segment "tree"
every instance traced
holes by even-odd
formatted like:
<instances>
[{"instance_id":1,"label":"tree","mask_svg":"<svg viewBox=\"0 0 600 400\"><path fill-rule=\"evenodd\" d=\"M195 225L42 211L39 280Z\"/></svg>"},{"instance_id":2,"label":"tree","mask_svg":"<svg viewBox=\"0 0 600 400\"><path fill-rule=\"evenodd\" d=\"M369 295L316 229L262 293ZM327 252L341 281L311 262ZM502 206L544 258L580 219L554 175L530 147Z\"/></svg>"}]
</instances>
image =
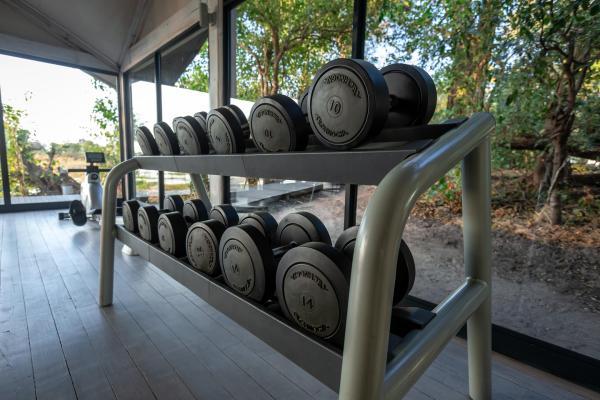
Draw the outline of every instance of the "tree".
<instances>
[{"instance_id":1,"label":"tree","mask_svg":"<svg viewBox=\"0 0 600 400\"><path fill-rule=\"evenodd\" d=\"M589 78L592 66L600 60L600 25L597 19L600 8L600 2L559 0L533 2L523 1L519 4L515 20L519 34L529 43L530 65L535 76L547 82L551 88L548 105L546 109L542 136L551 143L551 148L544 159L548 178L542 187L547 188L551 224L562 224L562 197L561 192L568 167L568 142L573 130L580 92Z\"/></svg>"},{"instance_id":2,"label":"tree","mask_svg":"<svg viewBox=\"0 0 600 400\"><path fill-rule=\"evenodd\" d=\"M3 104L4 127L7 144L8 167L9 171L11 186L11 192L17 192L24 196L28 196L29 194L26 182L26 170L23 161L23 155L27 156L27 147L29 135L29 131L21 129L21 118L25 115L24 111L15 108L8 104Z\"/></svg>"},{"instance_id":3,"label":"tree","mask_svg":"<svg viewBox=\"0 0 600 400\"><path fill-rule=\"evenodd\" d=\"M296 96L309 85L318 68L327 60L340 56L346 57L350 55L351 47L352 13L352 0L266 0L261 2L251 1L245 2L237 8L237 53L236 57L238 98L253 100L259 97L282 92Z\"/></svg>"},{"instance_id":4,"label":"tree","mask_svg":"<svg viewBox=\"0 0 600 400\"><path fill-rule=\"evenodd\" d=\"M115 96L115 92L105 84L96 79L92 80L93 87L103 95L95 99L94 105L91 114L91 118L100 128L100 132L93 132L94 136L106 139L106 145L100 150L105 153L105 157L108 163L113 165L120 162L120 146L119 123L118 105Z\"/></svg>"},{"instance_id":5,"label":"tree","mask_svg":"<svg viewBox=\"0 0 600 400\"><path fill-rule=\"evenodd\" d=\"M505 22L508 9L506 0L466 1L445 0L434 2L423 0L402 2L385 0L380 0L370 3L368 23L373 49L384 44L391 49L386 62L408 61L418 59L418 64L435 69L439 92L446 101L445 114L462 115L489 108L489 87L494 76L502 66L502 60L507 47Z\"/></svg>"},{"instance_id":6,"label":"tree","mask_svg":"<svg viewBox=\"0 0 600 400\"><path fill-rule=\"evenodd\" d=\"M199 51L199 54L188 67L176 83L175 86L207 93L209 92L209 84L208 61L209 57L208 50L208 42L206 42Z\"/></svg>"}]
</instances>

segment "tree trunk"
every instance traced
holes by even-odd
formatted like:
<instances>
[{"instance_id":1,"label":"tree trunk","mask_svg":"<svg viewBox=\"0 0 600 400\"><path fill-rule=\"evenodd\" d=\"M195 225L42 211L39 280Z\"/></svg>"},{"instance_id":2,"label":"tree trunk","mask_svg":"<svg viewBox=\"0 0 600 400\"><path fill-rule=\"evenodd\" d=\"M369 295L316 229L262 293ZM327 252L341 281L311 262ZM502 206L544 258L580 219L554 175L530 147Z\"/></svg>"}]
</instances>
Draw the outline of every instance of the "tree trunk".
<instances>
[{"instance_id":1,"label":"tree trunk","mask_svg":"<svg viewBox=\"0 0 600 400\"><path fill-rule=\"evenodd\" d=\"M552 160L552 182L549 195L550 220L553 225L558 225L562 224L562 212L561 189L564 179L566 168L567 157L566 144L568 137L568 133L561 132L553 141L554 154Z\"/></svg>"}]
</instances>

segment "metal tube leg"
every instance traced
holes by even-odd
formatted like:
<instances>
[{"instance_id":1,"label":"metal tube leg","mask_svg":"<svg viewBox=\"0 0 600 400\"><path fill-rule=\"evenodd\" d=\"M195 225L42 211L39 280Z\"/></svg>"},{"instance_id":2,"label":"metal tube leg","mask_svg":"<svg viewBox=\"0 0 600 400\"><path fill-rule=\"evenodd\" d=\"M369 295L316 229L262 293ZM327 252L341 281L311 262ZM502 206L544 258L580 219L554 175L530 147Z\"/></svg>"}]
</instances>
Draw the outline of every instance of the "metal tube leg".
<instances>
[{"instance_id":1,"label":"metal tube leg","mask_svg":"<svg viewBox=\"0 0 600 400\"><path fill-rule=\"evenodd\" d=\"M485 282L488 287L488 297L475 312L467 323L469 386L469 394L472 399L477 400L491 399L492 394L491 369L491 230L490 187L490 144L487 138L464 159L462 165L464 254L466 273L468 277Z\"/></svg>"},{"instance_id":2,"label":"metal tube leg","mask_svg":"<svg viewBox=\"0 0 600 400\"><path fill-rule=\"evenodd\" d=\"M102 221L101 230L100 253L99 292L99 302L100 306L107 306L112 304L113 298L114 258L115 236L116 202L117 191L117 187L121 178L126 174L138 168L139 164L135 159L130 159L119 164L110 171L106 178L102 206Z\"/></svg>"}]
</instances>

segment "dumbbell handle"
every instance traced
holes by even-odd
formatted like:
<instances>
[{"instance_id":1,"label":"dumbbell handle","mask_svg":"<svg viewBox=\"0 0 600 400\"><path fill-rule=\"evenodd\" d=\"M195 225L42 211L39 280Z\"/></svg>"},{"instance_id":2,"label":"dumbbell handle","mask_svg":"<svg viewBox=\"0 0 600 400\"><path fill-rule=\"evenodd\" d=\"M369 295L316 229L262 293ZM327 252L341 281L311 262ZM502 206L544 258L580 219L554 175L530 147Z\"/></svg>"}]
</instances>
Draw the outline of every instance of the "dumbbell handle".
<instances>
[{"instance_id":1,"label":"dumbbell handle","mask_svg":"<svg viewBox=\"0 0 600 400\"><path fill-rule=\"evenodd\" d=\"M442 136L442 135L464 123L468 119L465 117L460 118L450 119L440 124L432 124L404 127L391 127L382 129L373 141L377 142L392 142L409 141L429 139L436 139Z\"/></svg>"},{"instance_id":2,"label":"dumbbell handle","mask_svg":"<svg viewBox=\"0 0 600 400\"><path fill-rule=\"evenodd\" d=\"M277 263L286 252L293 248L297 247L299 245L295 242L290 242L288 244L274 248L273 251L273 256Z\"/></svg>"}]
</instances>

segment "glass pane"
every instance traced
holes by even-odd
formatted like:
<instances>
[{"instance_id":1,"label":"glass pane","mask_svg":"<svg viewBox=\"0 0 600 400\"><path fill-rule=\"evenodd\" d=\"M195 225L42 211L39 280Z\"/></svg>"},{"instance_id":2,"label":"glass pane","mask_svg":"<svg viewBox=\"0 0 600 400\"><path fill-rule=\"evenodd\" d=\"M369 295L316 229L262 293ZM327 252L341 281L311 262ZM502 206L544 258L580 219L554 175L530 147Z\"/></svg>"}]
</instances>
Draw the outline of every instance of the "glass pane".
<instances>
[{"instance_id":1,"label":"glass pane","mask_svg":"<svg viewBox=\"0 0 600 400\"><path fill-rule=\"evenodd\" d=\"M85 151L102 151L108 162L101 167L110 167L119 161L119 138L116 84L115 77L89 73L76 69L12 57L0 55L0 85L2 89L5 132L10 180L11 198L14 204L73 200L79 198L80 185L84 177L82 172L69 172L69 169L85 168Z\"/></svg>"},{"instance_id":2,"label":"glass pane","mask_svg":"<svg viewBox=\"0 0 600 400\"><path fill-rule=\"evenodd\" d=\"M380 67L396 62L416 64L429 72L437 85L438 103L434 121L488 110L495 116L497 129L492 137L492 178L493 322L524 334L600 359L600 343L598 339L600 316L598 276L600 255L598 184L599 163L597 158L599 123L597 110L600 76L597 71L581 76L583 86L572 101L577 104L567 111L555 105L568 102L561 86L567 78L555 73L554 66L569 64L557 50L545 51L540 44L541 26L549 33L566 21L548 19L541 23L535 21L538 15L550 15L544 3L523 3L531 6L499 7L483 2L412 2L408 5L369 0L366 57ZM436 303L464 277L461 202L460 170L456 169L434 185L418 202L404 234L416 257L418 274L413 294ZM568 19L582 34L591 28L586 19ZM571 120L572 126L554 131L556 120ZM554 15L562 15L574 2L558 4ZM570 44L558 40L554 45L568 52ZM562 162L552 162L552 156L566 154ZM553 215L561 216L563 224L552 224ZM554 189L557 194L553 202L547 193Z\"/></svg>"},{"instance_id":3,"label":"glass pane","mask_svg":"<svg viewBox=\"0 0 600 400\"><path fill-rule=\"evenodd\" d=\"M152 133L156 118L157 113L156 92L154 70L154 63L153 59L149 59L131 71L129 75L130 79L133 127L146 126ZM158 171L138 170L135 172L136 182L136 195L138 199L154 204L158 204ZM143 155L137 141L134 144L134 155Z\"/></svg>"},{"instance_id":4,"label":"glass pane","mask_svg":"<svg viewBox=\"0 0 600 400\"><path fill-rule=\"evenodd\" d=\"M300 1L282 2L248 0L237 7L232 16L235 23L235 82L233 86L232 103L238 105L248 116L254 102L260 97L280 93L296 99L310 84L316 71L327 62L338 57L348 57L351 53L351 37L353 1L337 0L317 3ZM231 178L231 201L238 207L262 207L270 211L279 220L288 213L303 210L311 212L321 218L334 241L343 229L344 193L343 185L320 182L307 182L287 180L268 180L257 178Z\"/></svg>"},{"instance_id":5,"label":"glass pane","mask_svg":"<svg viewBox=\"0 0 600 400\"><path fill-rule=\"evenodd\" d=\"M302 211L310 212L320 218L326 227L333 241L337 238L343 230L344 196L344 186L338 184L310 182L306 181L263 179L255 178L231 177L231 203L241 212L251 212L257 210L270 212L279 221L286 215L293 212Z\"/></svg>"},{"instance_id":6,"label":"glass pane","mask_svg":"<svg viewBox=\"0 0 600 400\"><path fill-rule=\"evenodd\" d=\"M208 52L207 31L203 30L194 34L161 53L162 109L163 120L171 125L174 118L184 116L192 116L199 111L208 111L210 107L208 88ZM188 174L165 172L165 195L178 194L186 198L193 196L193 186Z\"/></svg>"}]
</instances>

